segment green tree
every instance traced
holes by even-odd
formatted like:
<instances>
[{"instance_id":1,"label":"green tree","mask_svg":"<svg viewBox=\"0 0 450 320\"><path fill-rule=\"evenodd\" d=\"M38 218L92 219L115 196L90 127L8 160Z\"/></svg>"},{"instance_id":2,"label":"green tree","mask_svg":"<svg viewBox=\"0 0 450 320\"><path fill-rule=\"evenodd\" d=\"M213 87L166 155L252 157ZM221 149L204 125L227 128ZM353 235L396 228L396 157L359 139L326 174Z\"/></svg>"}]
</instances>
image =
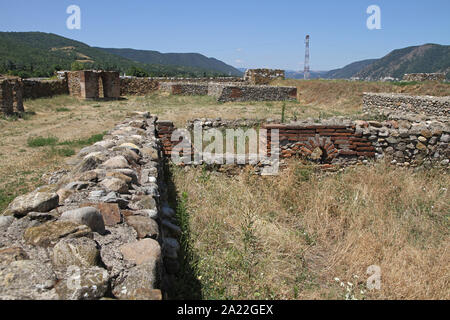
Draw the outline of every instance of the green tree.
<instances>
[{"instance_id":1,"label":"green tree","mask_svg":"<svg viewBox=\"0 0 450 320\"><path fill-rule=\"evenodd\" d=\"M85 67L84 64L78 61L74 61L71 65L71 70L73 71L77 71L84 70Z\"/></svg>"}]
</instances>

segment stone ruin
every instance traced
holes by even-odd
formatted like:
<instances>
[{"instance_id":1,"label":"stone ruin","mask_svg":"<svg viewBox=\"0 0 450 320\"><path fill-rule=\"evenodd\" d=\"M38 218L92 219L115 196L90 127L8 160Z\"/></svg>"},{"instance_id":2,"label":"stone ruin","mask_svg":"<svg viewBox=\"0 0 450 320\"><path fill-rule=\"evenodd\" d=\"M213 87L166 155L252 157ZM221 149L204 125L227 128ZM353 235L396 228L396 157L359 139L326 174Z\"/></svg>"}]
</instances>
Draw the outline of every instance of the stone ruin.
<instances>
[{"instance_id":1,"label":"stone ruin","mask_svg":"<svg viewBox=\"0 0 450 320\"><path fill-rule=\"evenodd\" d=\"M180 268L179 258L181 229L178 225L175 212L168 203L167 161L178 146L171 136L175 129L173 122L160 120L148 113L137 112L106 134L103 140L81 150L71 170L51 174L47 185L13 200L0 218L0 284L0 299L65 300L93 300L98 299L151 300L167 299ZM390 114L388 119L376 121L349 120L343 117L328 119L308 119L285 124L267 120L244 120L196 119L203 128L258 127L269 131L278 130L280 146L280 166L287 159L297 157L319 164L321 168L333 170L341 165L365 164L372 160L388 160L397 166L413 167L425 164L435 164L450 168L450 127L445 118L422 119ZM0 81L1 97L6 96L8 101L12 100L11 83ZM263 174L265 163L252 164L256 173ZM265 142L269 153L275 152L269 138ZM187 124L187 130L192 129L194 121ZM382 106L384 100L375 103ZM80 281L74 286L74 279Z\"/></svg>"},{"instance_id":2,"label":"stone ruin","mask_svg":"<svg viewBox=\"0 0 450 320\"><path fill-rule=\"evenodd\" d=\"M24 112L23 99L24 91L24 87L23 83L21 79L17 77L4 77L0 76L0 112L6 115L19 114Z\"/></svg>"},{"instance_id":3,"label":"stone ruin","mask_svg":"<svg viewBox=\"0 0 450 320\"><path fill-rule=\"evenodd\" d=\"M267 85L271 83L271 81L278 79L284 80L285 78L285 72L284 70L262 69L248 69L245 73L244 77L244 81L245 81L252 85Z\"/></svg>"},{"instance_id":4,"label":"stone ruin","mask_svg":"<svg viewBox=\"0 0 450 320\"><path fill-rule=\"evenodd\" d=\"M84 99L97 99L101 98L108 99L120 99L120 77L118 72L110 71L94 71L92 70L84 71L74 71L66 73L68 89L70 95Z\"/></svg>"},{"instance_id":5,"label":"stone ruin","mask_svg":"<svg viewBox=\"0 0 450 320\"><path fill-rule=\"evenodd\" d=\"M28 194L15 198L0 218L0 300L96 300L104 298L126 300L160 300L167 297L180 266L178 258L180 248L179 239L182 230L176 225L175 211L169 206L164 164L160 143L156 138L155 125L157 118L148 113L136 112L133 116L110 131L103 140L81 150L78 154L76 164L68 171L58 172L49 176L48 185L43 186Z\"/></svg>"},{"instance_id":6,"label":"stone ruin","mask_svg":"<svg viewBox=\"0 0 450 320\"><path fill-rule=\"evenodd\" d=\"M404 81L415 81L419 82L428 81L445 81L446 77L446 73L415 73L411 74L405 74L403 78Z\"/></svg>"}]
</instances>

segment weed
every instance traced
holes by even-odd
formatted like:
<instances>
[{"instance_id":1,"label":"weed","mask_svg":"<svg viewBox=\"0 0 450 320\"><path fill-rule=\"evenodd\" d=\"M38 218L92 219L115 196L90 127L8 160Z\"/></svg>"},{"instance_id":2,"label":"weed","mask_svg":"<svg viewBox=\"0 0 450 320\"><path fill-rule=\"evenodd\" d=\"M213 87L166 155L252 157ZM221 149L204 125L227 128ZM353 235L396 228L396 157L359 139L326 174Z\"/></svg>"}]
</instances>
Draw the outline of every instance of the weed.
<instances>
[{"instance_id":1,"label":"weed","mask_svg":"<svg viewBox=\"0 0 450 320\"><path fill-rule=\"evenodd\" d=\"M56 137L46 137L48 138L42 137L38 137L34 138L29 138L27 142L27 144L28 146L33 148L47 146L53 146L57 144L58 140Z\"/></svg>"}]
</instances>

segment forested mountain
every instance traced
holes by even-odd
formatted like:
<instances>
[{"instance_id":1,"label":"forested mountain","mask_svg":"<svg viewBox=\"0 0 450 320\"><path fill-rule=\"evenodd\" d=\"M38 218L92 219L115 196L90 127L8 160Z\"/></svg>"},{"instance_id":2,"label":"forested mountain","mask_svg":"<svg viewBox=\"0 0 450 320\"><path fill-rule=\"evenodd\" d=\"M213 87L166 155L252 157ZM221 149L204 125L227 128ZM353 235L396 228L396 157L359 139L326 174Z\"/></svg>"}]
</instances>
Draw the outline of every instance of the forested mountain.
<instances>
[{"instance_id":1,"label":"forested mountain","mask_svg":"<svg viewBox=\"0 0 450 320\"><path fill-rule=\"evenodd\" d=\"M157 51L126 49L102 48L98 48L112 54L113 54L135 61L147 64L174 65L184 66L212 70L229 75L236 76L242 76L242 72L231 66L226 64L225 63L214 58L209 58L203 55L196 53L161 53Z\"/></svg>"},{"instance_id":2,"label":"forested mountain","mask_svg":"<svg viewBox=\"0 0 450 320\"><path fill-rule=\"evenodd\" d=\"M141 63L95 48L83 43L53 34L38 32L0 32L0 73L7 73L24 77L46 77L54 75L54 71L61 70L98 69L121 71L130 75L145 76L182 76L186 77L219 76L226 74L212 69L182 66Z\"/></svg>"},{"instance_id":3,"label":"forested mountain","mask_svg":"<svg viewBox=\"0 0 450 320\"><path fill-rule=\"evenodd\" d=\"M367 59L369 60L365 60L352 63L342 68L329 71L324 76L324 78L337 79L348 79L352 77L357 73L361 71L364 68L378 60L374 59Z\"/></svg>"},{"instance_id":4,"label":"forested mountain","mask_svg":"<svg viewBox=\"0 0 450 320\"><path fill-rule=\"evenodd\" d=\"M367 66L354 75L361 78L367 78L376 79L386 77L402 78L405 73L429 73L442 72L447 73L447 77L450 76L450 46L431 44L426 44L421 46L416 46L395 50L384 57Z\"/></svg>"}]
</instances>

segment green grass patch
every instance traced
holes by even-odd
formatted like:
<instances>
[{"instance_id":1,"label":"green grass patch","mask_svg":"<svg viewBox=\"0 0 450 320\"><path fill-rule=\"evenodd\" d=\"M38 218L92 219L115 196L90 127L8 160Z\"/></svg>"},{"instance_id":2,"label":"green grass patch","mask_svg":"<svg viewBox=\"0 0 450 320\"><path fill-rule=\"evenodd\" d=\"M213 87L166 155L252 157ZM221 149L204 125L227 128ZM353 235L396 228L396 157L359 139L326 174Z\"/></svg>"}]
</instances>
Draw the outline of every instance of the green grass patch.
<instances>
[{"instance_id":1,"label":"green grass patch","mask_svg":"<svg viewBox=\"0 0 450 320\"><path fill-rule=\"evenodd\" d=\"M62 142L59 143L59 145L70 146L77 147L81 147L94 144L95 143L101 141L106 134L106 132L104 132L104 133L92 135L91 137L85 139L81 139L69 140Z\"/></svg>"},{"instance_id":2,"label":"green grass patch","mask_svg":"<svg viewBox=\"0 0 450 320\"><path fill-rule=\"evenodd\" d=\"M62 108L58 108L57 107L56 112L68 112L71 110L65 107L60 107Z\"/></svg>"},{"instance_id":3,"label":"green grass patch","mask_svg":"<svg viewBox=\"0 0 450 320\"><path fill-rule=\"evenodd\" d=\"M75 151L72 148L87 146L95 143L102 140L106 133L106 132L99 134L95 134L88 138L82 139L69 140L61 142L58 141L58 138L54 137L44 137L38 136L40 137L29 138L27 142L28 146L34 148L49 146L53 147L60 146L73 147L71 148L54 149L58 151L56 152L63 156L71 156L75 154Z\"/></svg>"},{"instance_id":4,"label":"green grass patch","mask_svg":"<svg viewBox=\"0 0 450 320\"><path fill-rule=\"evenodd\" d=\"M29 138L27 142L27 144L28 146L33 148L47 146L53 146L57 144L58 140L56 137L46 137L48 138L42 137L38 137L34 138Z\"/></svg>"}]
</instances>

